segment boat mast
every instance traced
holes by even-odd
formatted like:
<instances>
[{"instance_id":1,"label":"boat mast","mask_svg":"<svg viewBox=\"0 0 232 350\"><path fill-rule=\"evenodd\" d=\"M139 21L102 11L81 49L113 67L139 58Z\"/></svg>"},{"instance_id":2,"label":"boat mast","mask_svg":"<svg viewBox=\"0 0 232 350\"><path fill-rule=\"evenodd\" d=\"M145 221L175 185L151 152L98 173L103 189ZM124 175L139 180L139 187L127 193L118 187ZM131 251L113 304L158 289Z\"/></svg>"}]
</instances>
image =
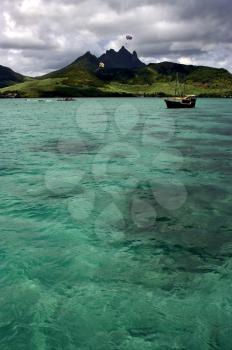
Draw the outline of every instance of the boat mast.
<instances>
[{"instance_id":1,"label":"boat mast","mask_svg":"<svg viewBox=\"0 0 232 350\"><path fill-rule=\"evenodd\" d=\"M183 96L185 96L186 92L186 85L184 80L183 87Z\"/></svg>"},{"instance_id":2,"label":"boat mast","mask_svg":"<svg viewBox=\"0 0 232 350\"><path fill-rule=\"evenodd\" d=\"M175 92L174 96L177 96L177 74L176 72L176 76L175 87Z\"/></svg>"},{"instance_id":3,"label":"boat mast","mask_svg":"<svg viewBox=\"0 0 232 350\"><path fill-rule=\"evenodd\" d=\"M179 74L177 71L176 75L176 79L175 90L175 96L180 96L180 92L179 79Z\"/></svg>"}]
</instances>

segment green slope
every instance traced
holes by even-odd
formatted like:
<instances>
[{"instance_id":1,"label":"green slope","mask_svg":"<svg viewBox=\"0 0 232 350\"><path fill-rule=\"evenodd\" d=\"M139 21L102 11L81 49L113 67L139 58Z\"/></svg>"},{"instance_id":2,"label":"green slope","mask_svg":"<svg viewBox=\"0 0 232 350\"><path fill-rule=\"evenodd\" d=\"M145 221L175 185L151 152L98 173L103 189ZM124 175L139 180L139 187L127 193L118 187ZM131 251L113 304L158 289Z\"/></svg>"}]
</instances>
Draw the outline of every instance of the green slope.
<instances>
[{"instance_id":1,"label":"green slope","mask_svg":"<svg viewBox=\"0 0 232 350\"><path fill-rule=\"evenodd\" d=\"M21 97L76 96L122 96L126 95L131 96L145 95L150 96L158 96L173 95L175 88L175 82L177 72L181 83L185 82L185 94L195 94L199 96L216 96L220 97L225 96L232 96L232 76L227 70L200 66L185 65L169 62L165 62L153 64L137 69L130 70L126 69L107 69L101 70L98 68L99 60L88 52L87 53L66 67L41 77L35 78L22 83L7 87L0 90L0 94L6 94L10 92L15 92Z\"/></svg>"},{"instance_id":2,"label":"green slope","mask_svg":"<svg viewBox=\"0 0 232 350\"><path fill-rule=\"evenodd\" d=\"M12 85L16 83L18 83L22 82L27 78L22 75L13 71L13 70L7 67L3 66L0 65L0 88L1 88Z\"/></svg>"},{"instance_id":3,"label":"green slope","mask_svg":"<svg viewBox=\"0 0 232 350\"><path fill-rule=\"evenodd\" d=\"M20 84L5 88L0 90L0 93L5 94L12 92L16 93L21 97L42 97L65 96L97 96L99 87L103 86L103 82L97 78L95 72L98 67L98 60L88 52L84 55L66 67L45 75Z\"/></svg>"}]
</instances>

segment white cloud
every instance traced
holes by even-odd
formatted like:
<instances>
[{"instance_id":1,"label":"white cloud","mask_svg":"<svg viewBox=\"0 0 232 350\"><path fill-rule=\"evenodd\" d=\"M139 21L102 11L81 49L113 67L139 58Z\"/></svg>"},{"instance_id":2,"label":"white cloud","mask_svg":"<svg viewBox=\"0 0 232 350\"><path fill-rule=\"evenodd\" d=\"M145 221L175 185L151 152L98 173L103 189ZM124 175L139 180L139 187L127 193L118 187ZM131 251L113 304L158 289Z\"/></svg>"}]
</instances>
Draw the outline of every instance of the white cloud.
<instances>
[{"instance_id":1,"label":"white cloud","mask_svg":"<svg viewBox=\"0 0 232 350\"><path fill-rule=\"evenodd\" d=\"M178 59L178 63L186 65L193 65L195 64L194 60L190 57L181 57Z\"/></svg>"}]
</instances>

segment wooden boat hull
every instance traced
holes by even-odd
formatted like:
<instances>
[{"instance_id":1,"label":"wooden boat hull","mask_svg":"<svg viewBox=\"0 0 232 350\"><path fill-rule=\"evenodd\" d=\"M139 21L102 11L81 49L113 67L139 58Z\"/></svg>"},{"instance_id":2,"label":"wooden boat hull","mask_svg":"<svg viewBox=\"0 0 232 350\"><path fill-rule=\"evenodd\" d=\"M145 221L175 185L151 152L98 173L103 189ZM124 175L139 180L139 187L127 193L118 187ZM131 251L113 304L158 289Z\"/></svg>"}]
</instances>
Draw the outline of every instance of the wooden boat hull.
<instances>
[{"instance_id":1,"label":"wooden boat hull","mask_svg":"<svg viewBox=\"0 0 232 350\"><path fill-rule=\"evenodd\" d=\"M167 107L167 108L171 108L175 109L180 108L195 108L196 103L196 99L186 100L182 99L178 100L165 99L165 100Z\"/></svg>"}]
</instances>

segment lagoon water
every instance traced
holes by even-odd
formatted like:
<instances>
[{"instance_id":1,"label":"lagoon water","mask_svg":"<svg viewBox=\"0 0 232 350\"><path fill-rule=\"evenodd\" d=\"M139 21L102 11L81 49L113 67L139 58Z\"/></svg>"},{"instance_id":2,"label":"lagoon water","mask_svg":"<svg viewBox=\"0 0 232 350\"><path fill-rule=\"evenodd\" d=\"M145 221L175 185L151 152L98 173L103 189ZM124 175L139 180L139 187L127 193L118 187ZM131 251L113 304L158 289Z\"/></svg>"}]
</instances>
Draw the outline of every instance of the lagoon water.
<instances>
[{"instance_id":1,"label":"lagoon water","mask_svg":"<svg viewBox=\"0 0 232 350\"><path fill-rule=\"evenodd\" d=\"M231 172L232 166L232 99L199 99L195 110L166 110L162 99L139 99L78 99L74 102L58 102L54 100L0 100L0 172L1 178L0 211L0 350L178 350L232 349L232 226L231 222L232 202Z\"/></svg>"}]
</instances>

